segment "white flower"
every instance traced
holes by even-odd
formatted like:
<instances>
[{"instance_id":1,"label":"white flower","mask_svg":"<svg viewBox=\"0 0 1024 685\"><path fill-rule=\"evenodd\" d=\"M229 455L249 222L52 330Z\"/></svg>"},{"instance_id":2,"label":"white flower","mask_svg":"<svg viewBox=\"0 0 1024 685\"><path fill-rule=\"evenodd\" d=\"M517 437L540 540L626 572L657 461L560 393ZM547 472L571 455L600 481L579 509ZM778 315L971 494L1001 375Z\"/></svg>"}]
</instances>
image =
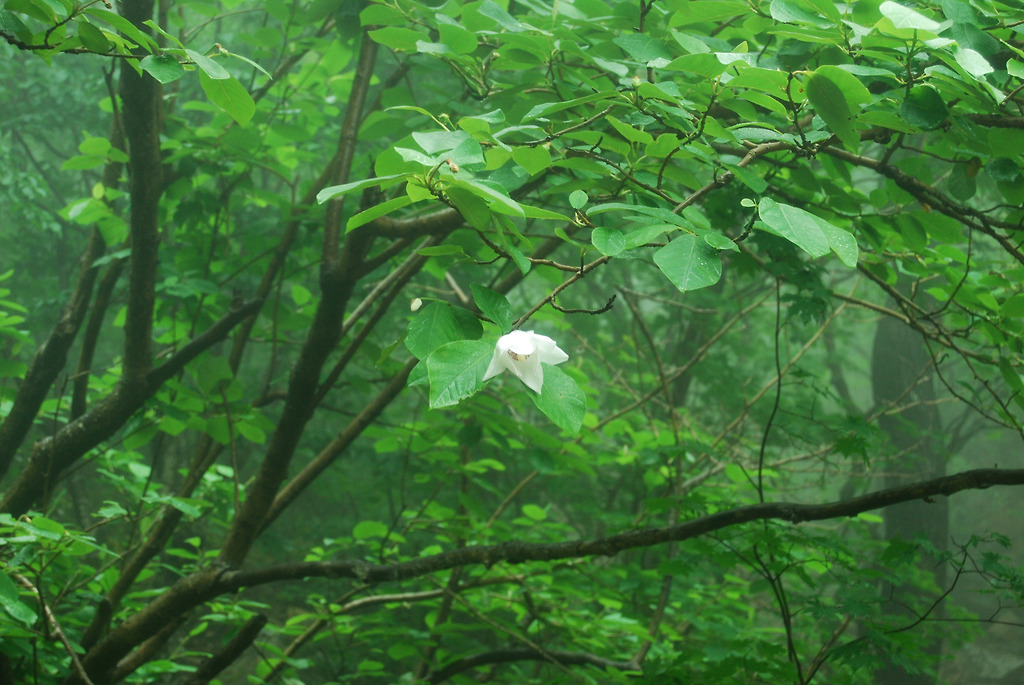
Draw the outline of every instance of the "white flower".
<instances>
[{"instance_id":1,"label":"white flower","mask_svg":"<svg viewBox=\"0 0 1024 685\"><path fill-rule=\"evenodd\" d=\"M498 339L492 359L483 379L485 381L506 370L510 371L538 394L542 392L543 378L542 363L556 365L568 360L568 355L558 347L553 339L530 331L516 330Z\"/></svg>"}]
</instances>

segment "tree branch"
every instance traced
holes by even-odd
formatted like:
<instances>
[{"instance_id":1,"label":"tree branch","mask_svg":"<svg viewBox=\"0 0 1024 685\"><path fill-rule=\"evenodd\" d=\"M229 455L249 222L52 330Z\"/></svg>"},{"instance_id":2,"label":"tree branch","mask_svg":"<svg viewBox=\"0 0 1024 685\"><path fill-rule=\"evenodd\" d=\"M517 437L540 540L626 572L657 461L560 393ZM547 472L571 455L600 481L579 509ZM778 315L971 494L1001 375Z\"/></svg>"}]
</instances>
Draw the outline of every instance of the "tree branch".
<instances>
[{"instance_id":1,"label":"tree branch","mask_svg":"<svg viewBox=\"0 0 1024 685\"><path fill-rule=\"evenodd\" d=\"M226 336L233 326L259 309L261 301L254 300L236 307L215 324L187 344L160 367L149 372L143 379L142 387L129 390L120 383L112 393L90 411L65 426L56 433L37 442L34 447L32 457L0 502L0 510L16 516L23 514L49 489L59 473L75 462L88 451L113 434L171 377L190 361Z\"/></svg>"},{"instance_id":2,"label":"tree branch","mask_svg":"<svg viewBox=\"0 0 1024 685\"><path fill-rule=\"evenodd\" d=\"M458 659L427 676L426 682L433 685L441 683L462 672L485 665L525 661L554 661L562 666L573 665L587 665L607 669L626 671L637 670L636 664L628 661L615 661L587 653L546 650L542 652L527 648L496 650Z\"/></svg>"},{"instance_id":3,"label":"tree branch","mask_svg":"<svg viewBox=\"0 0 1024 685\"><path fill-rule=\"evenodd\" d=\"M851 499L820 504L783 502L752 504L664 527L633 530L601 538L552 543L530 543L511 541L502 544L470 546L391 565L375 564L359 560L292 563L249 570L227 571L218 578L216 593L230 592L261 584L312 577L353 578L367 584L400 581L462 566L477 565L489 567L502 562L515 564L533 561L549 561L592 556L611 556L626 550L691 539L725 528L755 521L776 520L796 523L853 517L865 512L908 501L951 495L964 490L983 489L997 485L1024 485L1024 469L979 469L883 490Z\"/></svg>"}]
</instances>

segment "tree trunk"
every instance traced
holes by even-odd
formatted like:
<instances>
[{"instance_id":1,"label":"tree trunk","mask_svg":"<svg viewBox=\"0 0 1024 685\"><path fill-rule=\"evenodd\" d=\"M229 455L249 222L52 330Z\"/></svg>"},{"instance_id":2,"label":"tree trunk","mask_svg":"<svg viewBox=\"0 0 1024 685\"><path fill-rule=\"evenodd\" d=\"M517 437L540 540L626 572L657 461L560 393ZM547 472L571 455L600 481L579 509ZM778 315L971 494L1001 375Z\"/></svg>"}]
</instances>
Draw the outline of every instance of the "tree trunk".
<instances>
[{"instance_id":1,"label":"tree trunk","mask_svg":"<svg viewBox=\"0 0 1024 685\"><path fill-rule=\"evenodd\" d=\"M880 420L880 425L887 435L894 458L883 466L885 487L892 487L923 479L945 475L946 454L938 438L940 419L935 402L932 360L921 337L902 322L892 318L885 318L880 321L874 341L872 364L872 384L876 402L887 412ZM883 512L886 538L911 541L921 535L938 549L944 549L948 539L948 506L945 497L928 502L921 500L908 502L886 508ZM914 622L919 616L908 612L906 604L913 600L914 588L885 583L882 596L891 599L889 610L897 621ZM875 674L878 685L933 685L934 678L926 674L909 674L896 663L891 663ZM946 566L922 557L918 561L921 568L932 572L939 587L944 587L946 580ZM927 654L940 657L942 648L941 641L936 641L924 647Z\"/></svg>"}]
</instances>

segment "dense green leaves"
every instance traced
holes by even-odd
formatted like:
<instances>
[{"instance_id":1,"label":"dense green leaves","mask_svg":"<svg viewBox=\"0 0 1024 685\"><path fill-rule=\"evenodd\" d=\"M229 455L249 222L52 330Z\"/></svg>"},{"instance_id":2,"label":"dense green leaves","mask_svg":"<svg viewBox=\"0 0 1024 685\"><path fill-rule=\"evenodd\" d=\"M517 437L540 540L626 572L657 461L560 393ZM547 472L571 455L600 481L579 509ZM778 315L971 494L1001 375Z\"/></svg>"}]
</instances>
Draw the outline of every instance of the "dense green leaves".
<instances>
[{"instance_id":1,"label":"dense green leaves","mask_svg":"<svg viewBox=\"0 0 1024 685\"><path fill-rule=\"evenodd\" d=\"M0 281L0 671L20 682L73 682L82 668L94 684L212 678L225 683L584 683L909 683L907 672L981 678L972 657L1004 659L979 618L1020 604L1019 490L991 488L979 502L927 482L943 473L992 466L991 453L1016 454L1024 431L1024 259L1017 240L1024 207L1020 3L791 0L501 2L169 0L144 17L148 3L0 2L0 144ZM566 354L547 356L497 341L516 330L543 332ZM869 498L896 484L909 485L898 513ZM1012 470L985 471L973 484L1021 482ZM818 512L813 525L791 525L801 511Z\"/></svg>"}]
</instances>

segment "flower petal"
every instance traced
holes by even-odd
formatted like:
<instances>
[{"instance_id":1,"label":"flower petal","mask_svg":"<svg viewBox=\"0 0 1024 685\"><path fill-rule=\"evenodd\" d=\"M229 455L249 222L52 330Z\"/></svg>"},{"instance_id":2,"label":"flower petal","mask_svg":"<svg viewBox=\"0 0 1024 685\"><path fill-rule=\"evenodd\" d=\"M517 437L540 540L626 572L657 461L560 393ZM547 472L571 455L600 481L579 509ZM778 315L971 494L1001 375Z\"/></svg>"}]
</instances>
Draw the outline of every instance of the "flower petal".
<instances>
[{"instance_id":1,"label":"flower petal","mask_svg":"<svg viewBox=\"0 0 1024 685\"><path fill-rule=\"evenodd\" d=\"M568 359L568 355L558 347L554 340L546 336L536 334L532 331L515 330L499 338L496 344L493 356L483 378L485 381L499 374L505 370L509 370L531 389L540 394L543 386L543 371L542 362L552 365L562 363Z\"/></svg>"}]
</instances>

